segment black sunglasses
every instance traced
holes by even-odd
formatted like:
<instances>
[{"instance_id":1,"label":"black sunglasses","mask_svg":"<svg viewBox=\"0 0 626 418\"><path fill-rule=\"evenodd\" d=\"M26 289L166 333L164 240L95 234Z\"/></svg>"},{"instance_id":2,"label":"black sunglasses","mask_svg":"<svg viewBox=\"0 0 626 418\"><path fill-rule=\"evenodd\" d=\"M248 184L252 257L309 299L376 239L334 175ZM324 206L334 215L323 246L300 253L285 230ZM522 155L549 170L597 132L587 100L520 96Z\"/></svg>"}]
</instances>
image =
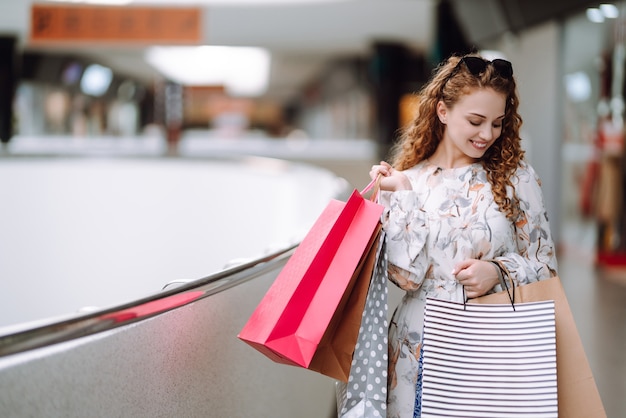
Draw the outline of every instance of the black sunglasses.
<instances>
[{"instance_id":1,"label":"black sunglasses","mask_svg":"<svg viewBox=\"0 0 626 418\"><path fill-rule=\"evenodd\" d=\"M509 61L501 59L494 59L493 62L480 57L467 56L469 57L464 57L459 61L464 63L468 69L475 77L486 71L487 65L492 64L497 75L507 79L511 79L513 74L512 64Z\"/></svg>"},{"instance_id":2,"label":"black sunglasses","mask_svg":"<svg viewBox=\"0 0 626 418\"><path fill-rule=\"evenodd\" d=\"M470 73L476 77L477 77L484 72L489 64L493 65L495 72L495 74L506 79L512 79L513 73L512 65L509 61L501 59L495 59L490 61L480 57L471 56L467 56L460 59L460 60L447 78L446 83L458 70L463 63L470 72Z\"/></svg>"}]
</instances>

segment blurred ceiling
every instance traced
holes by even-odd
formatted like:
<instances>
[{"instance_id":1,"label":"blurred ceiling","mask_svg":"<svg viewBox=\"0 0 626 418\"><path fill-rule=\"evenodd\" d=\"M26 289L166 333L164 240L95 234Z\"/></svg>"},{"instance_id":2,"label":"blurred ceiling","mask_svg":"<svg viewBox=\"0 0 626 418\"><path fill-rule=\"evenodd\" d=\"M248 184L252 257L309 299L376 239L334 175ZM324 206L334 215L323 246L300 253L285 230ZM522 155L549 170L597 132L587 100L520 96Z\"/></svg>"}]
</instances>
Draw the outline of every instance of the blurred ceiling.
<instances>
[{"instance_id":1,"label":"blurred ceiling","mask_svg":"<svg viewBox=\"0 0 626 418\"><path fill-rule=\"evenodd\" d=\"M266 48L271 54L271 68L270 83L267 96L280 100L288 98L323 69L328 62L339 56L363 56L367 54L373 41L397 41L417 50L426 51L432 43L436 0L348 0L313 2L296 2L262 5L237 5L237 1L226 2L222 1L214 5L201 1L149 1L154 5L176 5L199 6L203 8L204 44L228 46L252 46ZM115 69L120 73L150 81L155 71L142 59L144 47L128 45L112 46L83 45L77 44L45 48L77 54L83 54ZM30 8L33 0L0 0L0 30L6 34L18 34L22 48L26 50L42 49L30 44L28 38L30 27Z\"/></svg>"},{"instance_id":2,"label":"blurred ceiling","mask_svg":"<svg viewBox=\"0 0 626 418\"><path fill-rule=\"evenodd\" d=\"M367 55L374 41L389 41L402 43L410 49L427 54L434 43L439 0L268 0L269 4L261 5L259 0L134 0L137 5L197 6L203 9L203 44L227 46L252 46L266 48L271 54L270 82L267 97L281 101L291 97L325 67L331 61L338 57ZM479 45L506 32L516 32L549 19L563 17L598 2L588 0L449 0L469 43ZM63 46L55 46L54 50L83 55L113 68L119 73L149 81L155 76L155 71L143 59L144 46L128 45L110 46L67 44ZM19 36L19 46L25 50L41 49L30 44L28 38L30 27L30 9L35 0L0 0L0 33ZM59 3L47 1L37 1L37 3Z\"/></svg>"}]
</instances>

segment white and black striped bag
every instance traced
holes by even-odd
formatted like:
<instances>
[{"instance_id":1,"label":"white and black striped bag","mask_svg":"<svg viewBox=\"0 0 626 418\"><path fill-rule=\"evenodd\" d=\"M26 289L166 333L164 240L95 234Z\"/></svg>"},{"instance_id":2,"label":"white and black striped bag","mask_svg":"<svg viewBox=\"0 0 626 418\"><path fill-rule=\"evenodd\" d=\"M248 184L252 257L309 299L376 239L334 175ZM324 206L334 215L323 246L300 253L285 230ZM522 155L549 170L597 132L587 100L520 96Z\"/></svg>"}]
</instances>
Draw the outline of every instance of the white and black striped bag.
<instances>
[{"instance_id":1,"label":"white and black striped bag","mask_svg":"<svg viewBox=\"0 0 626 418\"><path fill-rule=\"evenodd\" d=\"M442 417L519 418L558 418L555 315L554 301L519 303L513 305L484 305L459 303L428 298L426 305L423 346L423 365L422 418Z\"/></svg>"}]
</instances>

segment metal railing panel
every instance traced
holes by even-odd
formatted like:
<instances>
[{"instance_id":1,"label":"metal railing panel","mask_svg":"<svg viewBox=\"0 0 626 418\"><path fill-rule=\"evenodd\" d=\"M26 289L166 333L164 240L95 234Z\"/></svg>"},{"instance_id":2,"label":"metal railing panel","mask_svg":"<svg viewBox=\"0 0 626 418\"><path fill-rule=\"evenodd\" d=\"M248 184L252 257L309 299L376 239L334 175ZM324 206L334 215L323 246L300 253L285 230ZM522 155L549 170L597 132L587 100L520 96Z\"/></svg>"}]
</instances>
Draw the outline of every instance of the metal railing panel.
<instances>
[{"instance_id":1,"label":"metal railing panel","mask_svg":"<svg viewBox=\"0 0 626 418\"><path fill-rule=\"evenodd\" d=\"M237 334L275 278L290 253L285 253L252 268L256 272L252 275L249 267L244 268L245 277L233 278L237 273L228 275L220 285L230 288L225 292L218 291L217 282L209 280L200 286L179 289L164 298L179 296L185 301L182 305L151 315L133 317L118 310L120 325L80 337L0 357L0 415L14 417L37 416L72 418L121 416L126 417L292 417L311 418L330 417L334 407L334 383L332 379L310 371L273 362L238 339Z\"/></svg>"}]
</instances>

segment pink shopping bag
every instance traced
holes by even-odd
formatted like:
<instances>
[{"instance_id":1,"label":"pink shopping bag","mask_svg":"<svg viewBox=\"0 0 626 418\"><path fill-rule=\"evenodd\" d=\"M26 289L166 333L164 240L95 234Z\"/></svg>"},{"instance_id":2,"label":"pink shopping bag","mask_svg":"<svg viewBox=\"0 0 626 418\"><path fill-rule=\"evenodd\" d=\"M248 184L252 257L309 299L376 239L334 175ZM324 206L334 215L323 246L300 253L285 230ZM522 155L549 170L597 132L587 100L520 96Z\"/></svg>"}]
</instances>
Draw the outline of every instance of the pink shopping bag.
<instances>
[{"instance_id":1,"label":"pink shopping bag","mask_svg":"<svg viewBox=\"0 0 626 418\"><path fill-rule=\"evenodd\" d=\"M372 249L376 247L380 229L380 217L384 207L362 196L356 189L346 203L333 199L326 207L279 274L241 331L238 337L274 361L308 369L322 342L329 337L338 321L333 319L345 306L364 264L371 274L373 263L371 259ZM343 354L339 363L347 363L339 368L332 366L319 366L320 361L316 358L316 371L342 380L346 379L349 372L351 357ZM357 319L354 341L358 332L359 321ZM324 350L324 357L329 351L327 345ZM370 262L365 262L369 254Z\"/></svg>"}]
</instances>

